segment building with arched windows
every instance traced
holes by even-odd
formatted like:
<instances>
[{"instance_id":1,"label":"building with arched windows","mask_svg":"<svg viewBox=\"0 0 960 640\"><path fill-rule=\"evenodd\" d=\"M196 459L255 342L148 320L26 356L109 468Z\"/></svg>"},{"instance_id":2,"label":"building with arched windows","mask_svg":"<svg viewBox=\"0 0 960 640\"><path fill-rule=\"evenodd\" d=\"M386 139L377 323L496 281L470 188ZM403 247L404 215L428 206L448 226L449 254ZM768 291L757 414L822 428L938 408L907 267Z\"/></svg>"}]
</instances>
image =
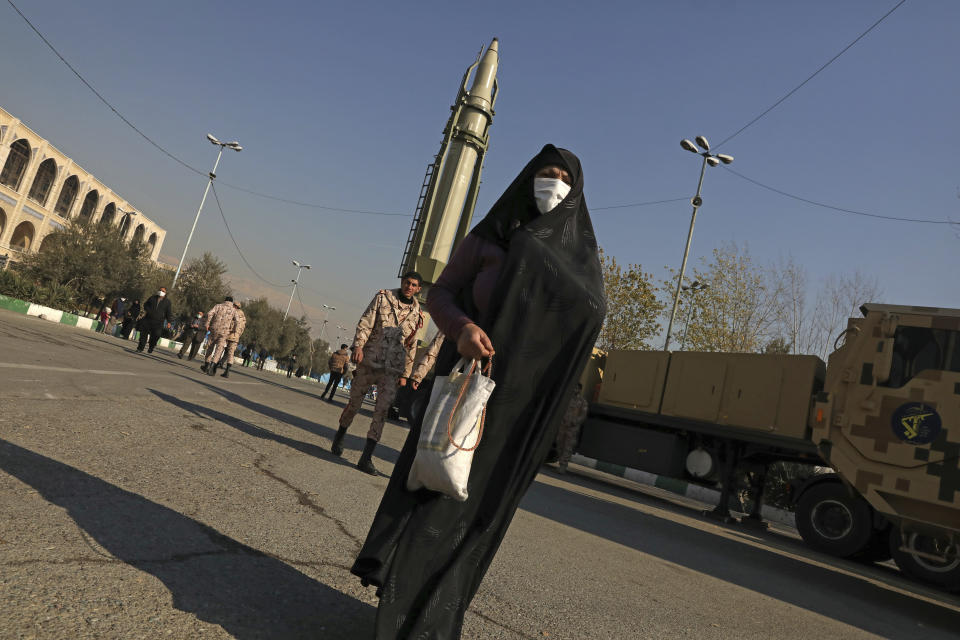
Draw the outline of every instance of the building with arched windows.
<instances>
[{"instance_id":1,"label":"building with arched windows","mask_svg":"<svg viewBox=\"0 0 960 640\"><path fill-rule=\"evenodd\" d=\"M166 232L125 200L6 111L0 108L0 256L7 254L14 262L24 253L41 250L46 236L62 227L69 218L105 223L105 232L116 232L126 239L146 242L150 248L150 259L157 261Z\"/></svg>"}]
</instances>

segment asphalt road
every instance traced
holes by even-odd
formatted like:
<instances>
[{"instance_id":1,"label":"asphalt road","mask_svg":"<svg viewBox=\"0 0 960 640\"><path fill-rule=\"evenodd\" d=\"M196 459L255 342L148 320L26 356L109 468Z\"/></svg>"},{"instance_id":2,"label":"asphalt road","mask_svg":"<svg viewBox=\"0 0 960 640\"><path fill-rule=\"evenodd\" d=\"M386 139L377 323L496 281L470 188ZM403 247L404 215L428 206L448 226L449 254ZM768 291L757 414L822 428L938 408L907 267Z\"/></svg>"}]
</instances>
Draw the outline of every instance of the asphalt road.
<instances>
[{"instance_id":1,"label":"asphalt road","mask_svg":"<svg viewBox=\"0 0 960 640\"><path fill-rule=\"evenodd\" d=\"M371 638L377 598L348 572L388 480L354 470L370 414L358 416L342 460L328 451L344 396L333 405L320 401L318 385L243 368L226 379L201 375L198 363L185 363L161 348L151 356L134 353L132 343L0 310L0 638ZM565 477L546 467L529 491L466 617L464 638L956 638L960 623L960 598L908 581L892 567L834 560L803 548L794 532L780 528L762 533L714 524L699 515L700 504L579 468ZM402 424L388 424L375 463L387 475L407 433Z\"/></svg>"}]
</instances>

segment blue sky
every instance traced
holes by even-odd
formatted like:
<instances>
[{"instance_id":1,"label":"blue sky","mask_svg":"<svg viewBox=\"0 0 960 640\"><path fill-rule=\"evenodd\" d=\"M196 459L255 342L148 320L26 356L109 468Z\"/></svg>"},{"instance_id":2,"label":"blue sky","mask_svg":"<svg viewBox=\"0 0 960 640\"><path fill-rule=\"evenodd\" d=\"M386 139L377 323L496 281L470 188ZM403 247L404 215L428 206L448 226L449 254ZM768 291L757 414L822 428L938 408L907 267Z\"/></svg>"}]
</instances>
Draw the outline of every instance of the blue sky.
<instances>
[{"instance_id":1,"label":"blue sky","mask_svg":"<svg viewBox=\"0 0 960 640\"><path fill-rule=\"evenodd\" d=\"M715 143L733 133L794 87L895 5L897 0L784 2L707 0L660 2L309 3L305 2L34 2L19 0L20 8L75 67L129 119L174 154L206 172L217 152L204 138L206 133L240 141L245 151L225 155L217 175L223 181L298 200L338 207L412 214L427 161L435 154L462 73L492 36L500 39L499 95L475 221L545 141L572 149L583 160L587 199L601 245L622 262L640 263L658 277L679 264L691 212L688 202L604 210L605 206L693 196L700 161L679 147L679 139L702 134ZM755 180L806 198L881 215L960 220L960 180L955 159L960 108L955 45L960 38L960 3L950 0L909 1L782 105L721 148L737 158L732 168ZM693 260L730 241L745 244L760 263L791 256L807 269L812 286L827 275L860 271L880 278L884 302L960 307L956 268L960 228L874 220L823 210L761 189L720 168L708 169L692 250ZM143 141L90 93L5 3L0 3L0 104L169 230L162 253L179 256L205 183ZM293 277L292 257L315 265L304 277L303 299L309 306L336 305L331 323L351 326L377 288L393 286L410 218L334 213L263 200L221 185L218 194L247 260L269 281L283 283ZM203 212L190 256L209 249L225 259L236 278L253 279L233 248L211 198Z\"/></svg>"}]
</instances>

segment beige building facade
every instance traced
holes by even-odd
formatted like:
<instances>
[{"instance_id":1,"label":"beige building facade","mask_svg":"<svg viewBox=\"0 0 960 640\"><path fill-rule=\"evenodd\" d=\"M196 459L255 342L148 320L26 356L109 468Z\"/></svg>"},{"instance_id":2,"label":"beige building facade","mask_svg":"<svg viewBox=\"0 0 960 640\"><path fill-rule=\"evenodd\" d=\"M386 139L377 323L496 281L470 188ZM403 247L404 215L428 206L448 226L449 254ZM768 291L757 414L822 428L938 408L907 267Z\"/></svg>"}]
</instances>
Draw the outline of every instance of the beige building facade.
<instances>
[{"instance_id":1,"label":"beige building facade","mask_svg":"<svg viewBox=\"0 0 960 640\"><path fill-rule=\"evenodd\" d=\"M63 227L70 218L110 224L109 228L128 240L142 240L150 249L150 259L157 261L166 231L41 137L8 112L0 108L0 255L6 254L15 262L24 254L43 250L45 237Z\"/></svg>"}]
</instances>

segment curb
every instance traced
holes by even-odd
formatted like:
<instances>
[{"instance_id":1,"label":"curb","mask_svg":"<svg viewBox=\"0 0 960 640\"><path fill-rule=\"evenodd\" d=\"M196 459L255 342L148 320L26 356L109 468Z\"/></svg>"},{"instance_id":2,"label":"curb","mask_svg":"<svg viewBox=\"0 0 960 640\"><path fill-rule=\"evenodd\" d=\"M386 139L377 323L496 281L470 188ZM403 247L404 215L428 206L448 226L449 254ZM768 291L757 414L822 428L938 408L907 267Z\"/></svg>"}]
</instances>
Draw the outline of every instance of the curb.
<instances>
[{"instance_id":1,"label":"curb","mask_svg":"<svg viewBox=\"0 0 960 640\"><path fill-rule=\"evenodd\" d=\"M706 504L715 506L719 503L720 495L719 491L688 482L684 480L657 475L639 470L600 461L577 454L573 454L571 462L603 473L623 478L636 483L659 488ZM793 513L785 510L770 506L764 505L761 510L761 516L765 520L795 528L795 518Z\"/></svg>"}]
</instances>

